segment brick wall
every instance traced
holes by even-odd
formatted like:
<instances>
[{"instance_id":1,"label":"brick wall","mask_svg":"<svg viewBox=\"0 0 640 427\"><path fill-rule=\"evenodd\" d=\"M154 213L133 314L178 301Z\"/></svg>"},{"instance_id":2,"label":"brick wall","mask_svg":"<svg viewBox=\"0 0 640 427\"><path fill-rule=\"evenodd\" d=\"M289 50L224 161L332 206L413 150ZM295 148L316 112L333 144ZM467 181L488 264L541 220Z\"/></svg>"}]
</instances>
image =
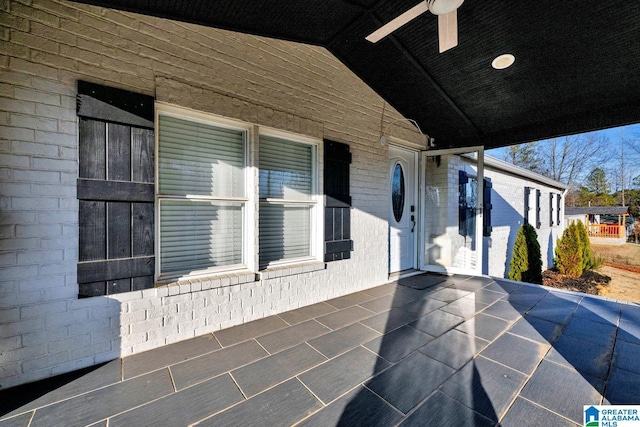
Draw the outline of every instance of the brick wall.
<instances>
[{"instance_id":1,"label":"brick wall","mask_svg":"<svg viewBox=\"0 0 640 427\"><path fill-rule=\"evenodd\" d=\"M378 143L384 101L325 50L321 48L234 33L63 1L45 0L0 1L0 254L1 281L0 286L0 386L4 388L105 361L379 284L387 280L387 149ZM352 235L355 249L351 260L329 263L326 270L311 271L302 267L286 276L239 284L215 288L211 283L198 282L110 296L78 300L76 273L78 234L78 203L76 199L77 155L76 82L80 79L151 95L162 101L302 134L349 143L352 153ZM412 133L394 125L395 136L411 140ZM384 120L385 124L400 116L387 106Z\"/></svg>"},{"instance_id":2,"label":"brick wall","mask_svg":"<svg viewBox=\"0 0 640 427\"><path fill-rule=\"evenodd\" d=\"M559 225L550 226L549 211L549 193L554 193L554 220L557 219L555 194L563 194L563 188L529 178L517 172L515 167L508 171L485 164L484 176L492 180L492 231L491 236L483 238L483 254L481 273L496 277L507 277L516 235L524 220L525 187L541 190L540 206L541 227L536 229L541 250L543 269L553 266L555 243L564 230L564 221ZM443 155L436 164L432 159L425 165L427 177L426 186L439 187L439 208L435 207L435 201L425 205L425 223L428 233L433 229L432 241L442 247L434 252L438 258L430 260L435 264L459 267L453 254L459 252L464 243L458 231L458 171L465 171L470 176L477 176L476 165L457 155ZM535 228L536 217L533 205L530 212L530 221Z\"/></svg>"},{"instance_id":3,"label":"brick wall","mask_svg":"<svg viewBox=\"0 0 640 427\"><path fill-rule=\"evenodd\" d=\"M564 190L538 181L531 180L515 174L488 167L485 170L485 176L492 179L493 188L492 195L492 220L493 228L491 236L484 239L486 257L483 272L490 275L500 277L507 277L514 244L517 232L524 221L524 211L525 187L541 190L540 207L541 227L536 229L541 250L543 269L553 266L555 242L561 237L564 228L564 223L562 219L560 225L555 224L551 227L549 217L549 193L562 195ZM536 228L536 219L534 207L530 211L530 223ZM564 197L561 203L564 207Z\"/></svg>"},{"instance_id":4,"label":"brick wall","mask_svg":"<svg viewBox=\"0 0 640 427\"><path fill-rule=\"evenodd\" d=\"M5 388L113 359L383 283L387 280L388 248L388 148L377 142L384 124L401 117L325 49L213 29L58 0L0 1L0 269L0 387ZM351 168L353 258L327 264L326 270L309 264L267 275L260 280L231 276L212 280L184 281L176 285L104 297L79 299L76 275L78 235L76 82L80 79L151 95L157 100L296 133L348 143L354 156ZM494 232L488 243L488 273L502 275L513 241L514 213L522 212L525 183L509 177L502 188L496 176L493 189L505 199L494 210ZM387 132L413 143L422 142L400 122ZM457 216L456 170L450 175L449 209ZM561 227L555 227L540 240L544 252L551 237L554 242ZM548 195L543 189L542 203L543 227L547 227Z\"/></svg>"}]
</instances>

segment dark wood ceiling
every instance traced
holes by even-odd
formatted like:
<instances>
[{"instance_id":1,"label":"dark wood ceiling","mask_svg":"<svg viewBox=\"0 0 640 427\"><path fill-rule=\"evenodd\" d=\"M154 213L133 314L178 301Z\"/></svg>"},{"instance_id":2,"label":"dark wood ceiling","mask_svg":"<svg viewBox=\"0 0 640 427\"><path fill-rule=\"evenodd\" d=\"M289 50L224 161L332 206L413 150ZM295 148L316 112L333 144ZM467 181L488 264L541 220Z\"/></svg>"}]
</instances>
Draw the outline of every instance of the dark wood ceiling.
<instances>
[{"instance_id":1,"label":"dark wood ceiling","mask_svg":"<svg viewBox=\"0 0 640 427\"><path fill-rule=\"evenodd\" d=\"M640 0L542 0L534 1L466 0L458 10L459 46L442 54L438 53L436 17L427 12L376 44L369 43L364 37L380 26L416 4L417 0L91 0L83 2L236 31L324 46L407 118L414 119L435 141L438 148L481 145L491 148L534 140L640 122ZM490 64L494 57L511 52L516 58L514 65L506 70L494 70Z\"/></svg>"}]
</instances>

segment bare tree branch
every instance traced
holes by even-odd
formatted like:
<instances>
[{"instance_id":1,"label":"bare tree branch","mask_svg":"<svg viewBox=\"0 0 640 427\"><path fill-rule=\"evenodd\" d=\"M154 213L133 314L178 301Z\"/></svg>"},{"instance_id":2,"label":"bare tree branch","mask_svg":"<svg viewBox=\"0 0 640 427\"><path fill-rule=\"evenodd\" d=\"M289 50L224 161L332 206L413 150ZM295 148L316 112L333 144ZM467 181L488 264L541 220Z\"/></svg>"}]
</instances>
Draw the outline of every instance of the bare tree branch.
<instances>
[{"instance_id":1,"label":"bare tree branch","mask_svg":"<svg viewBox=\"0 0 640 427\"><path fill-rule=\"evenodd\" d=\"M607 149L608 139L603 133L594 132L586 134L573 135L542 141L537 145L537 154L543 166L541 169L545 175L574 187L578 185L588 172L608 159L609 153Z\"/></svg>"}]
</instances>

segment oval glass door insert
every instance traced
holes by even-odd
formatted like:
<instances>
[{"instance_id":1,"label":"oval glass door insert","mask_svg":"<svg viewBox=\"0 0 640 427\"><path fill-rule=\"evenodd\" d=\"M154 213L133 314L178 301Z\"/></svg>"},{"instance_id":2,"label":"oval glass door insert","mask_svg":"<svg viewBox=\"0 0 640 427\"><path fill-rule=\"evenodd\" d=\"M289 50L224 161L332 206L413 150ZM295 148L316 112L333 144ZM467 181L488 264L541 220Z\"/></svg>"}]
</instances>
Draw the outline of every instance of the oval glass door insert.
<instances>
[{"instance_id":1,"label":"oval glass door insert","mask_svg":"<svg viewBox=\"0 0 640 427\"><path fill-rule=\"evenodd\" d=\"M400 222L402 218L404 208L405 196L405 188L404 175L402 167L400 164L396 164L393 171L392 182L392 205L394 217L396 222Z\"/></svg>"}]
</instances>

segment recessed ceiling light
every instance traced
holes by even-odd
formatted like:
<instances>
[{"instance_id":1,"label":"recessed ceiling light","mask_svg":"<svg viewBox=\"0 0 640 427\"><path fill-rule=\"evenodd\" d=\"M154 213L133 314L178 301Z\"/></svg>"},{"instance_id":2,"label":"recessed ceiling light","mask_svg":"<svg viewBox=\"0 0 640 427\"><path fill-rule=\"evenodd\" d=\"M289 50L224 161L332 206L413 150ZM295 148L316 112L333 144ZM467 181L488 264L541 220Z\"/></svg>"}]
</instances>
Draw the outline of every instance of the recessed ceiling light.
<instances>
[{"instance_id":1,"label":"recessed ceiling light","mask_svg":"<svg viewBox=\"0 0 640 427\"><path fill-rule=\"evenodd\" d=\"M497 57L493 60L491 64L493 68L498 70L505 69L509 67L514 63L515 59L515 57L511 54L504 54Z\"/></svg>"}]
</instances>

